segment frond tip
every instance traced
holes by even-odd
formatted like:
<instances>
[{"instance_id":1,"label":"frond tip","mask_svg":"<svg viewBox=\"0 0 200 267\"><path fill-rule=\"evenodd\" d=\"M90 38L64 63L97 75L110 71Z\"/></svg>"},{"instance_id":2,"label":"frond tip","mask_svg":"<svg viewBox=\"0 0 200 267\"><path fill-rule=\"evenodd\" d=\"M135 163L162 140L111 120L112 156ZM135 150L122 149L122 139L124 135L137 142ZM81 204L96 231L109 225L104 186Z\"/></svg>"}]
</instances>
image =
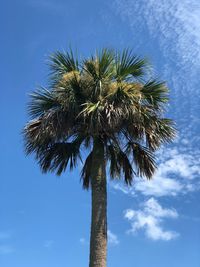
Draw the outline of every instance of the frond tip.
<instances>
[{"instance_id":1,"label":"frond tip","mask_svg":"<svg viewBox=\"0 0 200 267\"><path fill-rule=\"evenodd\" d=\"M30 94L30 99L31 99L28 106L28 112L31 118L36 118L41 116L47 111L53 109L57 109L55 108L59 107L59 103L54 92L50 91L47 89L43 87L39 87L36 91Z\"/></svg>"},{"instance_id":2,"label":"frond tip","mask_svg":"<svg viewBox=\"0 0 200 267\"><path fill-rule=\"evenodd\" d=\"M63 52L57 51L51 54L49 58L50 75L50 77L54 85L64 74L65 74L72 71L78 71L79 69L79 64L78 60L74 55L73 50L72 52L71 48L69 52Z\"/></svg>"},{"instance_id":3,"label":"frond tip","mask_svg":"<svg viewBox=\"0 0 200 267\"><path fill-rule=\"evenodd\" d=\"M121 52L123 53L117 53L116 68L116 78L119 80L123 80L129 77L135 77L135 78L144 76L145 71L146 66L147 68L147 61L146 59L142 59L138 57L133 55L132 51L128 49L125 49Z\"/></svg>"}]
</instances>

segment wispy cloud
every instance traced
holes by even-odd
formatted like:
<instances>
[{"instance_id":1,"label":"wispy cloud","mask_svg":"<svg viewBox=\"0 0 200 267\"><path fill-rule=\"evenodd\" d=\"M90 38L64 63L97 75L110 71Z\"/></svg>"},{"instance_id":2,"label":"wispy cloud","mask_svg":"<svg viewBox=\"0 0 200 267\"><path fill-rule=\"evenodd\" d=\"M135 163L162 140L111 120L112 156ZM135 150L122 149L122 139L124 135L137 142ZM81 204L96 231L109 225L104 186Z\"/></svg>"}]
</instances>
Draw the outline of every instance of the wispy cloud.
<instances>
[{"instance_id":1,"label":"wispy cloud","mask_svg":"<svg viewBox=\"0 0 200 267\"><path fill-rule=\"evenodd\" d=\"M174 56L176 53L176 61L182 64L183 69L185 64L196 64L199 68L200 52L199 48L200 46L200 32L199 28L200 22L200 2L193 0L184 0L180 1L176 0L141 0L139 3L131 0L115 0L113 6L122 17L127 20L132 28L140 26L136 31L140 31L145 26L148 30L150 35L159 39L159 43L165 56Z\"/></svg>"},{"instance_id":2,"label":"wispy cloud","mask_svg":"<svg viewBox=\"0 0 200 267\"><path fill-rule=\"evenodd\" d=\"M115 246L119 244L119 240L116 234L112 233L109 229L107 233L108 235L108 242L110 245L114 245Z\"/></svg>"},{"instance_id":3,"label":"wispy cloud","mask_svg":"<svg viewBox=\"0 0 200 267\"><path fill-rule=\"evenodd\" d=\"M128 220L129 220L131 224L131 228L128 232L133 234L140 230L143 230L147 238L154 240L159 240L168 241L177 238L179 234L173 231L163 229L162 225L163 219L164 218L172 218L174 219L178 217L178 214L175 209L166 209L161 206L158 202L158 201L153 198L151 198L147 201L143 203L141 210L137 210L129 209L124 212L124 217Z\"/></svg>"},{"instance_id":4,"label":"wispy cloud","mask_svg":"<svg viewBox=\"0 0 200 267\"><path fill-rule=\"evenodd\" d=\"M144 49L150 51L151 57L158 64L157 70L162 78L168 81L172 102L170 107L170 111L173 115L176 121L180 136L176 144L174 149L168 149L162 150L158 157L160 160L158 169L152 181L137 179L136 178L132 188L128 188L121 183L112 184L112 187L128 195L133 196L140 194L146 197L173 197L189 194L200 189L200 164L199 143L200 139L199 135L200 123L199 115L200 109L199 103L200 99L199 91L200 53L200 2L196 0L142 0L138 1L126 0L115 0L112 4L113 9L122 19L129 30L130 38L132 37L134 48L140 50L140 46ZM170 240L178 235L171 231L163 230L162 226L163 220L170 217L156 217L145 208L146 203L141 210L131 210L127 211L132 227L132 233L142 228L148 237L155 239L159 237L164 240Z\"/></svg>"},{"instance_id":5,"label":"wispy cloud","mask_svg":"<svg viewBox=\"0 0 200 267\"><path fill-rule=\"evenodd\" d=\"M181 125L180 130L182 137L188 136L191 144L195 145L200 139L198 133L200 125L199 112L199 105L200 97L199 93L200 51L200 2L196 0L144 0L137 1L127 0L115 0L112 5L115 12L120 16L130 29L130 38L137 41L134 45L139 47L141 44L144 48L144 41L151 51L158 51L150 57L159 56L159 74L170 83L171 93L173 97L173 106L171 109L179 124Z\"/></svg>"}]
</instances>

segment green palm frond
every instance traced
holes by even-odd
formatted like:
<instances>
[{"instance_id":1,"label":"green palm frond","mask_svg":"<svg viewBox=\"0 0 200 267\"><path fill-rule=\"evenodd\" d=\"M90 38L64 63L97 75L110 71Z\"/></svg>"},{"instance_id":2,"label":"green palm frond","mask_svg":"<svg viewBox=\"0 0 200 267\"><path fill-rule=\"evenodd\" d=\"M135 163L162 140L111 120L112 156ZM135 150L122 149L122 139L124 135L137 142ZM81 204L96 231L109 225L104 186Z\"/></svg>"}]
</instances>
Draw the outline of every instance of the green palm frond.
<instances>
[{"instance_id":1,"label":"green palm frond","mask_svg":"<svg viewBox=\"0 0 200 267\"><path fill-rule=\"evenodd\" d=\"M80 111L80 105L84 102L84 98L81 91L79 84L74 80L71 80L70 83L63 81L58 84L55 91L57 96L58 101L60 102L61 106L62 109L69 112L74 113L74 115L70 114L73 116L77 116Z\"/></svg>"},{"instance_id":2,"label":"green palm frond","mask_svg":"<svg viewBox=\"0 0 200 267\"><path fill-rule=\"evenodd\" d=\"M113 77L113 74L115 70L114 59L115 55L113 50L106 49L102 49L98 54L97 52L98 64L98 68L99 78L102 79L109 79Z\"/></svg>"},{"instance_id":3,"label":"green palm frond","mask_svg":"<svg viewBox=\"0 0 200 267\"><path fill-rule=\"evenodd\" d=\"M85 81L89 88L89 98L92 101L98 101L99 98L102 93L102 81L100 77L99 70L99 62L93 57L88 60L85 60L83 63L83 68ZM88 89L86 89L87 90L88 92Z\"/></svg>"},{"instance_id":4,"label":"green palm frond","mask_svg":"<svg viewBox=\"0 0 200 267\"><path fill-rule=\"evenodd\" d=\"M79 69L79 64L78 60L74 55L73 50L72 52L71 48L69 52L63 52L57 51L51 54L49 58L50 73L50 77L54 85L55 81L56 82L65 74L72 71L78 71Z\"/></svg>"},{"instance_id":5,"label":"green palm frond","mask_svg":"<svg viewBox=\"0 0 200 267\"><path fill-rule=\"evenodd\" d=\"M141 91L145 100L150 104L154 106L155 108L159 108L160 105L164 106L162 104L168 102L169 99L167 95L168 93L168 89L165 84L164 82L160 82L155 80L153 80L148 82L142 87Z\"/></svg>"},{"instance_id":6,"label":"green palm frond","mask_svg":"<svg viewBox=\"0 0 200 267\"><path fill-rule=\"evenodd\" d=\"M97 59L96 61L95 58L92 57L91 59L88 59L84 61L83 66L83 70L92 78L94 82L99 80L98 65Z\"/></svg>"},{"instance_id":7,"label":"green palm frond","mask_svg":"<svg viewBox=\"0 0 200 267\"><path fill-rule=\"evenodd\" d=\"M116 57L117 57L116 64L116 79L120 81L125 79L129 77L140 77L144 75L145 68L147 65L147 61L138 57L133 55L132 51L128 49L125 49L121 52L123 53L118 53Z\"/></svg>"},{"instance_id":8,"label":"green palm frond","mask_svg":"<svg viewBox=\"0 0 200 267\"><path fill-rule=\"evenodd\" d=\"M43 87L39 87L38 90L30 94L30 101L28 105L28 112L31 118L33 118L33 119L41 116L46 112L52 109L55 109L59 107L60 106L59 102L54 93L55 92L50 91Z\"/></svg>"},{"instance_id":9,"label":"green palm frond","mask_svg":"<svg viewBox=\"0 0 200 267\"><path fill-rule=\"evenodd\" d=\"M132 50L126 49L120 53L109 49L102 49L87 59L79 61L72 51L66 52L56 52L50 56L50 78L51 82L48 89L41 87L31 94L28 110L31 120L26 126L23 131L26 153L35 155L41 167L44 172L50 171L55 172L59 175L65 170L68 165L72 169L80 158L80 150L81 146L85 147L87 152L94 149L95 140L101 140L104 147L102 151L106 151L107 161L109 165L111 179L123 177L126 184L131 184L133 176L137 175L151 178L156 168L154 153L162 144L171 142L175 138L176 132L173 120L163 118L163 112L168 99L168 90L166 84L155 79L148 81L146 75L148 68L146 60L133 55ZM81 174L84 188L89 188L91 176L92 152L88 153Z\"/></svg>"},{"instance_id":10,"label":"green palm frond","mask_svg":"<svg viewBox=\"0 0 200 267\"><path fill-rule=\"evenodd\" d=\"M128 142L126 148L126 152L128 153L132 153L134 162L137 169L137 172L138 176L144 176L148 178L148 179L152 178L153 175L156 169L156 164L154 156L152 152L147 148L143 146L138 143L134 142Z\"/></svg>"},{"instance_id":11,"label":"green palm frond","mask_svg":"<svg viewBox=\"0 0 200 267\"><path fill-rule=\"evenodd\" d=\"M114 58L115 56L113 50L103 49L99 52L98 51L95 57L91 56L92 57L88 59L83 62L83 69L93 78L94 82L95 82L99 81L103 79L110 78L113 76L114 66Z\"/></svg>"}]
</instances>

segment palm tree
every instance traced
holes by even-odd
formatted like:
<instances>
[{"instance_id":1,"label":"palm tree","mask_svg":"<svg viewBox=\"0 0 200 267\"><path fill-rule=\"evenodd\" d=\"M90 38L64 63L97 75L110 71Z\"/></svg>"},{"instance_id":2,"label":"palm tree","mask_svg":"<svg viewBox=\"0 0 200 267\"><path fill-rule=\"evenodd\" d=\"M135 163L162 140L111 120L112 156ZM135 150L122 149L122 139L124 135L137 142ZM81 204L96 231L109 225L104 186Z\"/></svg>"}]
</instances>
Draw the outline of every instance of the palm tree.
<instances>
[{"instance_id":1,"label":"palm tree","mask_svg":"<svg viewBox=\"0 0 200 267\"><path fill-rule=\"evenodd\" d=\"M173 122L169 119L163 117L163 112L165 105L168 101L168 90L164 83L153 79L147 80L146 71L148 67L146 60L134 56L130 50L126 49L120 52L107 49L103 49L89 58L81 60L71 51L67 52L56 52L50 56L50 80L47 89L43 87L38 88L31 96L31 100L28 106L28 111L31 119L25 127L23 132L27 154L33 153L43 172L54 172L59 176L69 167L70 171L77 166L78 161L84 160L81 176L83 188L87 189L91 188L92 196L92 205L90 251L90 267L105 267L107 250L107 186L106 169L111 179L123 178L126 185L131 185L135 176L151 178L155 171L156 165L154 152L164 143L172 141L175 135ZM81 152L84 147L84 158Z\"/></svg>"}]
</instances>

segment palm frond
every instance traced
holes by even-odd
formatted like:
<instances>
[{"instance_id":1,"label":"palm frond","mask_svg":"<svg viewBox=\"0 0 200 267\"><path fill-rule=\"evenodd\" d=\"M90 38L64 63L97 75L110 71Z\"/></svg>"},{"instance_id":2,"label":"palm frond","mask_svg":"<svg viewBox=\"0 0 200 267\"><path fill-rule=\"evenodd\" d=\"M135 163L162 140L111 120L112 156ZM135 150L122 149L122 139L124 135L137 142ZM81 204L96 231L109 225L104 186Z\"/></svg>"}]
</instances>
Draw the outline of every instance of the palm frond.
<instances>
[{"instance_id":1,"label":"palm frond","mask_svg":"<svg viewBox=\"0 0 200 267\"><path fill-rule=\"evenodd\" d=\"M161 82L154 80L148 82L142 87L141 92L143 94L143 98L150 104L154 106L156 108L158 108L169 100L167 95L168 93L168 89L165 84L164 82Z\"/></svg>"},{"instance_id":2,"label":"palm frond","mask_svg":"<svg viewBox=\"0 0 200 267\"><path fill-rule=\"evenodd\" d=\"M147 61L138 57L133 55L132 51L128 49L125 49L121 52L123 53L118 53L116 57L116 79L120 81L121 81L129 77L140 77L144 75L144 71L146 66L147 66Z\"/></svg>"},{"instance_id":3,"label":"palm frond","mask_svg":"<svg viewBox=\"0 0 200 267\"><path fill-rule=\"evenodd\" d=\"M147 148L143 146L138 143L134 142L129 142L127 143L126 152L128 153L132 152L133 156L133 158L136 168L137 168L138 176L144 176L148 178L148 179L152 178L153 175L156 169L156 164L154 156L151 151Z\"/></svg>"},{"instance_id":4,"label":"palm frond","mask_svg":"<svg viewBox=\"0 0 200 267\"><path fill-rule=\"evenodd\" d=\"M51 143L58 142L65 140L70 136L76 134L77 130L74 124L74 118L69 116L67 112L60 110L56 111L51 111L44 114L43 116L29 122L23 130L23 134L25 142L25 149L27 154L36 153L40 150L41 147L47 146Z\"/></svg>"},{"instance_id":5,"label":"palm frond","mask_svg":"<svg viewBox=\"0 0 200 267\"><path fill-rule=\"evenodd\" d=\"M131 185L132 184L133 176L133 169L128 157L127 157L126 153L125 153L121 150L120 152L119 150L118 159L120 164L122 168L122 170L124 174L124 178L125 182L127 185Z\"/></svg>"},{"instance_id":6,"label":"palm frond","mask_svg":"<svg viewBox=\"0 0 200 267\"><path fill-rule=\"evenodd\" d=\"M99 70L99 65L98 60L92 57L88 60L85 60L83 64L83 69L84 73L83 77L84 77L86 82L89 86L89 95L90 93L89 99L91 99L91 101L98 101L100 97L102 94L102 81L100 77ZM87 90L88 92L88 89Z\"/></svg>"},{"instance_id":7,"label":"palm frond","mask_svg":"<svg viewBox=\"0 0 200 267\"><path fill-rule=\"evenodd\" d=\"M140 97L138 93L138 90L134 84L126 85L128 84L119 83L118 86L115 91L114 91L105 98L106 100L104 105L104 109L106 116L106 122L114 129L118 129L122 127L128 127L128 125L133 125L135 121L136 113L140 114L139 106L140 107L139 101Z\"/></svg>"},{"instance_id":8,"label":"palm frond","mask_svg":"<svg viewBox=\"0 0 200 267\"><path fill-rule=\"evenodd\" d=\"M99 77L98 64L97 60L93 57L89 58L91 59L84 60L83 65L83 70L92 78L94 82L99 81Z\"/></svg>"},{"instance_id":9,"label":"palm frond","mask_svg":"<svg viewBox=\"0 0 200 267\"><path fill-rule=\"evenodd\" d=\"M126 153L122 151L120 147L113 144L112 144L107 147L107 154L108 158L110 161L110 177L113 179L120 178L121 173L123 173L125 183L128 185L130 185L132 184L133 176L134 172L131 164L128 157L127 157Z\"/></svg>"},{"instance_id":10,"label":"palm frond","mask_svg":"<svg viewBox=\"0 0 200 267\"><path fill-rule=\"evenodd\" d=\"M33 119L41 116L46 112L52 109L56 109L56 108L60 107L60 104L54 93L55 92L50 91L43 87L40 87L38 90L30 94L30 97L31 99L28 105L28 112L31 118Z\"/></svg>"},{"instance_id":11,"label":"palm frond","mask_svg":"<svg viewBox=\"0 0 200 267\"><path fill-rule=\"evenodd\" d=\"M81 160L80 149L83 139L81 136L78 136L71 142L55 143L46 147L40 149L36 156L37 159L41 168L44 173L49 172L56 172L57 175L61 175L62 172L64 172L69 162L70 171L71 170L76 167L77 161L77 160Z\"/></svg>"},{"instance_id":12,"label":"palm frond","mask_svg":"<svg viewBox=\"0 0 200 267\"><path fill-rule=\"evenodd\" d=\"M86 159L83 167L81 173L81 178L83 183L83 187L84 189L88 189L90 187L91 181L91 172L92 164L93 152L92 150Z\"/></svg>"},{"instance_id":13,"label":"palm frond","mask_svg":"<svg viewBox=\"0 0 200 267\"><path fill-rule=\"evenodd\" d=\"M71 51L71 48L69 52L63 52L57 51L50 55L49 60L50 73L50 77L54 84L65 74L72 71L78 71L79 69L79 64L78 60L74 55L72 49Z\"/></svg>"},{"instance_id":14,"label":"palm frond","mask_svg":"<svg viewBox=\"0 0 200 267\"><path fill-rule=\"evenodd\" d=\"M113 145L108 145L107 148L107 156L110 161L110 176L112 179L119 178L120 178L121 170L120 166L119 165L118 158L118 154L116 150Z\"/></svg>"},{"instance_id":15,"label":"palm frond","mask_svg":"<svg viewBox=\"0 0 200 267\"><path fill-rule=\"evenodd\" d=\"M157 118L153 117L151 121L151 123L149 119L146 123L147 125L145 130L146 134L146 139L148 147L152 150L155 150L159 148L161 144L165 143L169 143L173 141L175 138L177 134L175 127L175 125L173 121L169 119L163 118Z\"/></svg>"},{"instance_id":16,"label":"palm frond","mask_svg":"<svg viewBox=\"0 0 200 267\"><path fill-rule=\"evenodd\" d=\"M87 127L88 130L87 131L94 134L99 132L100 129L103 129L104 124L104 120L102 114L102 106L100 101L99 101L96 103L89 102L82 105L83 107L82 111L79 113L78 118L80 118Z\"/></svg>"},{"instance_id":17,"label":"palm frond","mask_svg":"<svg viewBox=\"0 0 200 267\"><path fill-rule=\"evenodd\" d=\"M58 83L55 91L56 91L57 98L61 104L63 109L64 110L70 112L74 114L73 116L77 116L80 111L80 105L85 102L83 101L85 100L83 94L82 94L80 86L76 78L75 78L71 80L70 83L67 81L62 81Z\"/></svg>"},{"instance_id":18,"label":"palm frond","mask_svg":"<svg viewBox=\"0 0 200 267\"><path fill-rule=\"evenodd\" d=\"M98 64L98 68L99 78L102 79L109 79L113 77L114 75L115 68L114 61L114 56L115 58L114 51L112 50L107 49L103 49L98 53L97 54Z\"/></svg>"},{"instance_id":19,"label":"palm frond","mask_svg":"<svg viewBox=\"0 0 200 267\"><path fill-rule=\"evenodd\" d=\"M33 153L44 172L50 171L55 172L59 175L68 167L72 170L80 158L80 149L83 145L87 150L91 150L95 140L101 140L104 153L105 151L108 159L111 179L123 177L126 184L130 185L136 172L140 176L151 178L156 168L153 152L163 144L170 142L175 138L176 132L173 121L162 117L165 105L168 101L168 90L165 84L156 79L147 81L146 71L148 67L146 60L133 55L132 50L126 49L121 53L106 49L102 49L86 60L79 61L72 51L66 52L56 52L50 56L50 83L48 89L41 87L31 94L31 99L28 105L28 111L32 120L28 122L23 132L27 155ZM86 160L81 173L84 188L89 188L91 175L92 157L94 155L91 151ZM131 164L134 159L134 165Z\"/></svg>"}]
</instances>

